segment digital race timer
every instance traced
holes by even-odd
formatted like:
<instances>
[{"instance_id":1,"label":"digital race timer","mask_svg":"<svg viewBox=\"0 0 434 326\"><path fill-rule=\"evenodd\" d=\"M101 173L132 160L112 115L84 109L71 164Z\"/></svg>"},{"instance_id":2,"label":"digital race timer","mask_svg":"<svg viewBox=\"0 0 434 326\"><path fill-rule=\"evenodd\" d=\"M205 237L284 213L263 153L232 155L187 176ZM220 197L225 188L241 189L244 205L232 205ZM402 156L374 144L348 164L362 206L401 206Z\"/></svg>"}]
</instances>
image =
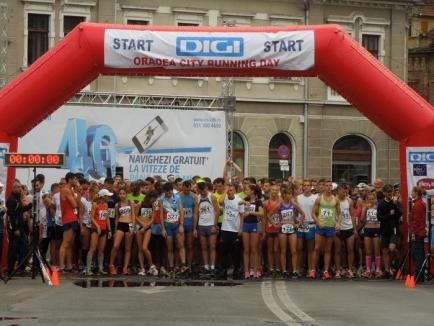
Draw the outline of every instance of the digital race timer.
<instances>
[{"instance_id":1,"label":"digital race timer","mask_svg":"<svg viewBox=\"0 0 434 326\"><path fill-rule=\"evenodd\" d=\"M20 153L5 153L5 166L12 167L30 167L59 168L64 165L64 154L39 154L35 153L31 154L25 153L26 154Z\"/></svg>"}]
</instances>

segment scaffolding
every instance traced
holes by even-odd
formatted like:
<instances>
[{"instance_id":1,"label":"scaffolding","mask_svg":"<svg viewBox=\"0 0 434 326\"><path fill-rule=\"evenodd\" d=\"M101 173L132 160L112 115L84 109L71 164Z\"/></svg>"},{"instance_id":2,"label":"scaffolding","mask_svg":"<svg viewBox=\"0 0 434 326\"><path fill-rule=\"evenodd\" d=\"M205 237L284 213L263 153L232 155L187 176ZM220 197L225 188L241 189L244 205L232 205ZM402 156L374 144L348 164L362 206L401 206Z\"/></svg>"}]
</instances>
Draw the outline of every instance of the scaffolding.
<instances>
[{"instance_id":1,"label":"scaffolding","mask_svg":"<svg viewBox=\"0 0 434 326\"><path fill-rule=\"evenodd\" d=\"M146 108L181 110L196 110L221 111L225 111L226 129L226 133L228 136L226 142L226 147L227 159L232 160L233 113L235 109L236 99L231 91L232 87L222 85L222 96L218 97L204 97L182 96L158 95L122 94L118 94L106 92L93 92L85 91L77 93L69 100L67 104L72 105L100 106L115 107ZM233 86L233 80L230 81Z\"/></svg>"},{"instance_id":2,"label":"scaffolding","mask_svg":"<svg viewBox=\"0 0 434 326\"><path fill-rule=\"evenodd\" d=\"M8 8L6 3L0 3L0 88L2 88L6 85L7 81L7 53L8 45L7 28L8 14L7 16Z\"/></svg>"}]
</instances>

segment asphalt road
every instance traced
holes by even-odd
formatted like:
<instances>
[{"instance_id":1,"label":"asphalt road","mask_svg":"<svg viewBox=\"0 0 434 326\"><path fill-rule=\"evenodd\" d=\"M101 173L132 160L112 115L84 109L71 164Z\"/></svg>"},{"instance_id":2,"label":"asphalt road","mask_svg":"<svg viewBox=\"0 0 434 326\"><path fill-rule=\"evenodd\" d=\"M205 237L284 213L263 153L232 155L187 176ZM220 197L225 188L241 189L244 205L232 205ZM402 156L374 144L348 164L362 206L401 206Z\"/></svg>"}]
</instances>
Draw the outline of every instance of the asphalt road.
<instances>
[{"instance_id":1,"label":"asphalt road","mask_svg":"<svg viewBox=\"0 0 434 326\"><path fill-rule=\"evenodd\" d=\"M140 279L136 277L114 279L110 278L89 280L83 279L62 279L60 288L50 287L41 283L40 279L21 278L12 280L7 284L0 283L0 325L192 325L383 325L430 325L434 325L434 285L424 285L414 289L406 289L403 283L392 281L311 281L307 280L289 281L277 280L245 281L238 285L196 281L192 283L178 283L174 285L162 279L158 284L154 279Z\"/></svg>"}]
</instances>

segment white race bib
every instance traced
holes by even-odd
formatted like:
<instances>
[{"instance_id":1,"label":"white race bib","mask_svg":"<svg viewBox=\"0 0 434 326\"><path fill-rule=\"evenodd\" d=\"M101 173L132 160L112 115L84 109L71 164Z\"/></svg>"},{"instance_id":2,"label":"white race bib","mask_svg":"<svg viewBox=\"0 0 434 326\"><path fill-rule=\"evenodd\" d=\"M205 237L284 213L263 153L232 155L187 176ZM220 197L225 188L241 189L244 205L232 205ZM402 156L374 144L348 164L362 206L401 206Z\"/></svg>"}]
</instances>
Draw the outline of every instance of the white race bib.
<instances>
[{"instance_id":1,"label":"white race bib","mask_svg":"<svg viewBox=\"0 0 434 326\"><path fill-rule=\"evenodd\" d=\"M282 233L287 234L294 233L294 226L291 224L284 224L281 226L282 232Z\"/></svg>"},{"instance_id":2,"label":"white race bib","mask_svg":"<svg viewBox=\"0 0 434 326\"><path fill-rule=\"evenodd\" d=\"M293 209L285 209L281 211L282 220L287 221L293 220L292 219L294 215L293 210Z\"/></svg>"},{"instance_id":3,"label":"white race bib","mask_svg":"<svg viewBox=\"0 0 434 326\"><path fill-rule=\"evenodd\" d=\"M321 208L320 211L320 215L325 218L333 217L332 216L333 213L331 209L327 208Z\"/></svg>"},{"instance_id":4,"label":"white race bib","mask_svg":"<svg viewBox=\"0 0 434 326\"><path fill-rule=\"evenodd\" d=\"M192 218L193 216L193 209L191 208L184 208L184 213L186 218Z\"/></svg>"},{"instance_id":5,"label":"white race bib","mask_svg":"<svg viewBox=\"0 0 434 326\"><path fill-rule=\"evenodd\" d=\"M100 211L99 214L99 220L104 221L107 219L108 212L105 209L104 211Z\"/></svg>"},{"instance_id":6,"label":"white race bib","mask_svg":"<svg viewBox=\"0 0 434 326\"><path fill-rule=\"evenodd\" d=\"M144 217L150 217L152 214L152 208L141 208L140 215Z\"/></svg>"},{"instance_id":7,"label":"white race bib","mask_svg":"<svg viewBox=\"0 0 434 326\"><path fill-rule=\"evenodd\" d=\"M178 212L174 211L167 213L167 217L166 221L169 223L177 223L179 219L179 215Z\"/></svg>"}]
</instances>

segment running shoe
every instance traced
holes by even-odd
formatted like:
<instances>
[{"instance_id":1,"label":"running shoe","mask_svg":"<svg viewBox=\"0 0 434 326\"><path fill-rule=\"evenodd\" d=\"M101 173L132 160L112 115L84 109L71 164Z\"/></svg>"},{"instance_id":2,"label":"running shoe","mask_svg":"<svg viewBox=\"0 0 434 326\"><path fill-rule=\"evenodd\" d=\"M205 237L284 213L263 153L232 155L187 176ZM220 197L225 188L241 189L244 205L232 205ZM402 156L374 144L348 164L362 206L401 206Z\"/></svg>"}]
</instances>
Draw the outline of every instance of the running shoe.
<instances>
[{"instance_id":1,"label":"running shoe","mask_svg":"<svg viewBox=\"0 0 434 326\"><path fill-rule=\"evenodd\" d=\"M110 265L109 268L109 270L110 274L114 276L115 275L117 275L117 271L115 266L114 265Z\"/></svg>"},{"instance_id":2,"label":"running shoe","mask_svg":"<svg viewBox=\"0 0 434 326\"><path fill-rule=\"evenodd\" d=\"M153 276L158 276L158 270L156 266L155 265L151 265L149 269L148 273Z\"/></svg>"},{"instance_id":3,"label":"running shoe","mask_svg":"<svg viewBox=\"0 0 434 326\"><path fill-rule=\"evenodd\" d=\"M296 271L295 270L292 274L291 278L294 279L299 279L300 276L298 272Z\"/></svg>"},{"instance_id":4,"label":"running shoe","mask_svg":"<svg viewBox=\"0 0 434 326\"><path fill-rule=\"evenodd\" d=\"M348 278L354 278L355 276L354 272L350 269L349 269L347 274Z\"/></svg>"},{"instance_id":5,"label":"running shoe","mask_svg":"<svg viewBox=\"0 0 434 326\"><path fill-rule=\"evenodd\" d=\"M375 274L375 278L377 279L381 279L383 275L381 271L376 271Z\"/></svg>"},{"instance_id":6,"label":"running shoe","mask_svg":"<svg viewBox=\"0 0 434 326\"><path fill-rule=\"evenodd\" d=\"M362 277L367 278L367 279L371 278L371 272L369 271L365 271L367 272L362 273Z\"/></svg>"},{"instance_id":7,"label":"running shoe","mask_svg":"<svg viewBox=\"0 0 434 326\"><path fill-rule=\"evenodd\" d=\"M316 277L316 273L315 270L311 270L308 274L308 278L313 279L317 278Z\"/></svg>"},{"instance_id":8,"label":"running shoe","mask_svg":"<svg viewBox=\"0 0 434 326\"><path fill-rule=\"evenodd\" d=\"M341 271L339 270L338 269L335 273L335 278L337 279L341 279Z\"/></svg>"},{"instance_id":9,"label":"running shoe","mask_svg":"<svg viewBox=\"0 0 434 326\"><path fill-rule=\"evenodd\" d=\"M143 269L140 269L138 273L139 276L145 276L146 274L144 267Z\"/></svg>"},{"instance_id":10,"label":"running shoe","mask_svg":"<svg viewBox=\"0 0 434 326\"><path fill-rule=\"evenodd\" d=\"M188 267L184 265L184 266L181 267L180 272L181 274L188 273L190 269L188 268L190 267ZM214 268L212 271L212 273L215 275L216 272Z\"/></svg>"},{"instance_id":11,"label":"running shoe","mask_svg":"<svg viewBox=\"0 0 434 326\"><path fill-rule=\"evenodd\" d=\"M249 279L250 275L249 276L249 272L245 271L247 272L244 272L244 279Z\"/></svg>"},{"instance_id":12,"label":"running shoe","mask_svg":"<svg viewBox=\"0 0 434 326\"><path fill-rule=\"evenodd\" d=\"M98 273L100 275L104 275L102 276L107 275L108 275L108 272L104 271L104 269L103 268L99 268Z\"/></svg>"},{"instance_id":13,"label":"running shoe","mask_svg":"<svg viewBox=\"0 0 434 326\"><path fill-rule=\"evenodd\" d=\"M166 275L167 273L167 271L164 266L161 266L160 269L160 275Z\"/></svg>"},{"instance_id":14,"label":"running shoe","mask_svg":"<svg viewBox=\"0 0 434 326\"><path fill-rule=\"evenodd\" d=\"M85 276L94 276L94 273L89 269L85 271Z\"/></svg>"},{"instance_id":15,"label":"running shoe","mask_svg":"<svg viewBox=\"0 0 434 326\"><path fill-rule=\"evenodd\" d=\"M129 274L128 267L124 267L126 268L123 268L122 273L124 275L128 275Z\"/></svg>"},{"instance_id":16,"label":"running shoe","mask_svg":"<svg viewBox=\"0 0 434 326\"><path fill-rule=\"evenodd\" d=\"M323 280L325 280L331 279L331 277L328 271L326 269L323 273L323 278L322 276Z\"/></svg>"},{"instance_id":17,"label":"running shoe","mask_svg":"<svg viewBox=\"0 0 434 326\"><path fill-rule=\"evenodd\" d=\"M289 273L287 271L283 271L282 276L284 279L288 278L289 277Z\"/></svg>"},{"instance_id":18,"label":"running shoe","mask_svg":"<svg viewBox=\"0 0 434 326\"><path fill-rule=\"evenodd\" d=\"M252 270L251 268L249 274L250 278L253 278L255 273L254 272L253 268Z\"/></svg>"}]
</instances>

